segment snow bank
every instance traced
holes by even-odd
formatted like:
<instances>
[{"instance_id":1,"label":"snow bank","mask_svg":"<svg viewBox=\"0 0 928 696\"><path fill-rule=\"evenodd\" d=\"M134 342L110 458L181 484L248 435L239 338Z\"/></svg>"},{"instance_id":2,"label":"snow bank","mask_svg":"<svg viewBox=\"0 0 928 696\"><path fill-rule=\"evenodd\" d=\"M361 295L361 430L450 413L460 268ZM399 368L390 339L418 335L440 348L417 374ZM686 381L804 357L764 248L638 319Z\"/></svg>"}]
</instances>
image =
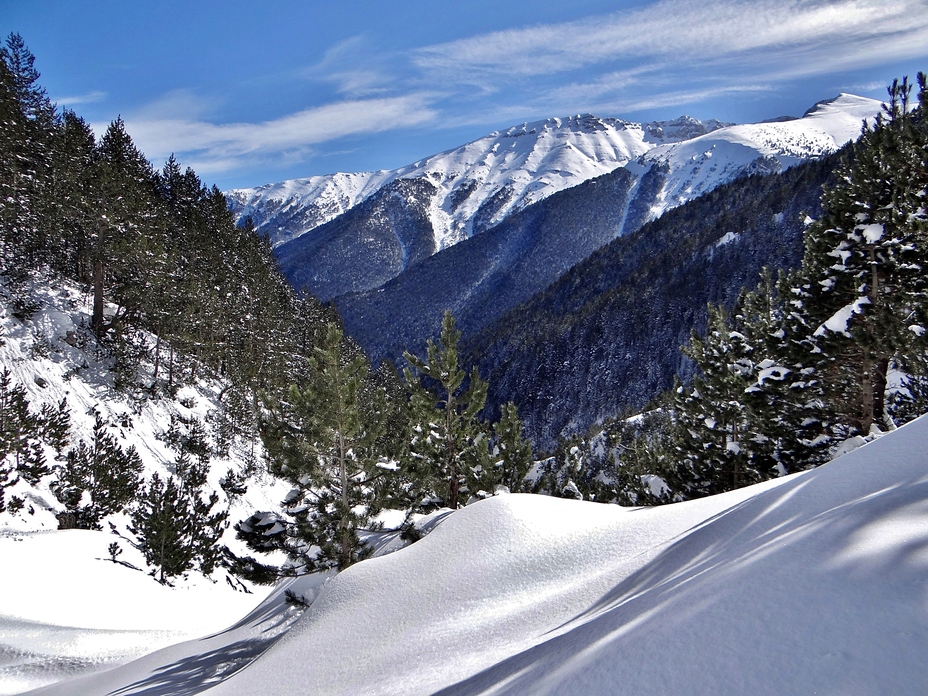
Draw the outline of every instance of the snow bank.
<instances>
[{"instance_id":1,"label":"snow bank","mask_svg":"<svg viewBox=\"0 0 928 696\"><path fill-rule=\"evenodd\" d=\"M106 693L125 685L119 693L430 694L614 694L618 691L649 694L920 693L928 681L926 618L928 609L928 419L921 419L818 469L711 498L652 509L634 509L525 495L498 496L449 515L429 536L405 550L358 564L325 584L318 598L284 637L244 660L253 663L228 678L193 668L237 648L190 643L166 657L148 659L39 693Z\"/></svg>"}]
</instances>

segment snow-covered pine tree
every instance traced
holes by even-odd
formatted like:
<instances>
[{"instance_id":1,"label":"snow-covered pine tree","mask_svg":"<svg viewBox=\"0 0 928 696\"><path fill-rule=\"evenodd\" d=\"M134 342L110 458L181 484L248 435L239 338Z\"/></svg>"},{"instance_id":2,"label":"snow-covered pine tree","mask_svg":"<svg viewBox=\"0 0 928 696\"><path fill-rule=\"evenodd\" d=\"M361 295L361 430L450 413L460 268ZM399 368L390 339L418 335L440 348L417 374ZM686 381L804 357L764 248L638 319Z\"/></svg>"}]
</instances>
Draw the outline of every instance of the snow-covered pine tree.
<instances>
[{"instance_id":1,"label":"snow-covered pine tree","mask_svg":"<svg viewBox=\"0 0 928 696\"><path fill-rule=\"evenodd\" d=\"M13 146L4 157L3 188L10 194L0 199L0 222L5 243L3 274L14 283L23 279L46 262L54 230L49 225L49 207L53 200L49 184L51 138L56 124L56 112L44 89L38 83L39 74L34 65L35 58L19 34L11 32L0 52L4 75L0 79L0 115L5 130L10 129L1 147Z\"/></svg>"},{"instance_id":2,"label":"snow-covered pine tree","mask_svg":"<svg viewBox=\"0 0 928 696\"><path fill-rule=\"evenodd\" d=\"M145 295L149 292L152 266L163 262L163 236L157 228L161 221L155 206L155 177L149 162L133 143L122 120L118 118L110 124L98 144L92 172L93 182L95 218L90 247L94 301L91 325L98 337L102 337L107 330L131 319L143 307ZM103 319L104 294L112 292L120 299L120 313L107 322Z\"/></svg>"},{"instance_id":3,"label":"snow-covered pine tree","mask_svg":"<svg viewBox=\"0 0 928 696\"><path fill-rule=\"evenodd\" d=\"M925 197L928 178L925 165L926 133L921 111L910 113L908 101L911 88L905 80L893 84L885 114L874 127L866 126L854 149L853 161L839 170L836 185L825 194L825 215L808 227L805 241L806 249L801 269L794 275L788 292L799 321L810 333L797 342L808 347L806 359L808 373L823 384L824 397L839 426L835 437L869 433L872 426L890 426L884 407L889 368L900 363L924 371L926 313L928 293ZM921 97L924 101L924 76L920 76Z\"/></svg>"},{"instance_id":4,"label":"snow-covered pine tree","mask_svg":"<svg viewBox=\"0 0 928 696\"><path fill-rule=\"evenodd\" d=\"M487 429L477 416L485 404L488 386L475 367L469 376L459 364L458 344L461 334L455 327L455 321L450 311L445 311L439 341L428 340L425 360L409 352L403 354L410 367L404 373L410 396L411 437L404 465L407 472L427 496L434 495L441 504L454 509L466 501L462 494L466 491L476 495L482 485L488 485L485 474L490 468Z\"/></svg>"},{"instance_id":5,"label":"snow-covered pine tree","mask_svg":"<svg viewBox=\"0 0 928 696\"><path fill-rule=\"evenodd\" d=\"M748 415L752 457L762 463L761 468L772 473L771 466L781 473L790 473L820 463L827 456L828 426L833 420L824 405L821 382L816 378L814 369L809 366L810 348L804 339L808 334L808 326L797 308L802 302L789 297L790 275L781 273L779 281L775 282L769 269L764 269L760 284L753 290L743 292L734 311L734 320L753 347L754 361L752 379L743 396Z\"/></svg>"},{"instance_id":6,"label":"snow-covered pine tree","mask_svg":"<svg viewBox=\"0 0 928 696\"><path fill-rule=\"evenodd\" d=\"M89 444L82 440L67 453L64 463L58 467L56 480L52 483L52 489L58 499L65 507L65 514L60 517L62 528L73 527L88 529L100 529L103 517L125 509L137 495L143 464L133 445L124 450L107 430L105 421L99 412L94 411L95 422L92 437Z\"/></svg>"},{"instance_id":7,"label":"snow-covered pine tree","mask_svg":"<svg viewBox=\"0 0 928 696\"><path fill-rule=\"evenodd\" d=\"M725 309L710 306L707 331L703 338L694 332L684 351L695 363L698 371L691 385L677 387L675 407L679 436L677 445L678 465L675 485L683 488L687 497L707 495L737 488L761 480L769 475L770 462L757 455L745 393L754 380L754 349L742 326L733 325Z\"/></svg>"},{"instance_id":8,"label":"snow-covered pine tree","mask_svg":"<svg viewBox=\"0 0 928 696\"><path fill-rule=\"evenodd\" d=\"M286 572L299 574L327 568L343 569L369 555L370 549L361 543L358 531L371 525L381 505L377 480L388 473L375 446L383 428L383 413L377 391L366 389L372 375L366 357L347 343L339 325L331 323L310 358L310 364L302 383L291 385L284 398L267 400L262 432L271 472L292 484L293 488L283 503L283 516L261 513L235 526L240 536L255 551L284 550L292 563ZM271 527L262 523L272 519Z\"/></svg>"}]
</instances>

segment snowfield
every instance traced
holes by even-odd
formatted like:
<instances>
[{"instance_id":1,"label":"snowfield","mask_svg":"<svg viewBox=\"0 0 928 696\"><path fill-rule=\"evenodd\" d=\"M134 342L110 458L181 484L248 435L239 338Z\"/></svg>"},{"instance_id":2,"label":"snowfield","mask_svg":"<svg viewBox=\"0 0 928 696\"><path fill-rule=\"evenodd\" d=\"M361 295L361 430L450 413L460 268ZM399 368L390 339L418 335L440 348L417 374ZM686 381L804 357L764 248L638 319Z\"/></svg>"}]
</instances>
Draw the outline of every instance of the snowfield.
<instances>
[{"instance_id":1,"label":"snowfield","mask_svg":"<svg viewBox=\"0 0 928 696\"><path fill-rule=\"evenodd\" d=\"M499 495L450 514L424 539L403 550L361 563L332 578L304 578L285 586L313 603L300 617L282 601L282 586L242 621L222 633L170 647L114 669L37 690L43 694L448 694L577 694L912 694L925 693L928 671L928 419L922 418L818 469L706 499L651 509L637 509L527 495ZM11 624L10 607L22 601L18 621L44 621L61 627L61 642L72 642L74 659L92 660L97 653L93 642L80 643L72 604L114 604L121 593L113 563L87 561L79 597L72 591L78 576L53 560L69 543L69 533L22 536L20 558L0 575L4 627ZM46 581L40 575L55 579L58 593L49 598ZM154 629L140 620L135 630ZM229 624L238 616L230 605Z\"/></svg>"}]
</instances>

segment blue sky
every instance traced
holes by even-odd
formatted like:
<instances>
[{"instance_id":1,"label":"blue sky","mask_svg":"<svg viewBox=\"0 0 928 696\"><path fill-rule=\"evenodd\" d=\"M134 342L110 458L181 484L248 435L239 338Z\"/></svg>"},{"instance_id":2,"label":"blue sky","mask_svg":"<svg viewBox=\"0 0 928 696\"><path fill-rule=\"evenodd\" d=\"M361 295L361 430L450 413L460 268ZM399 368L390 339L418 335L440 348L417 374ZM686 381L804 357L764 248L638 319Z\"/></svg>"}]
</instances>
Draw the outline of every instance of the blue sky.
<instances>
[{"instance_id":1,"label":"blue sky","mask_svg":"<svg viewBox=\"0 0 928 696\"><path fill-rule=\"evenodd\" d=\"M882 99L891 78L928 69L928 0L643 0L624 2L597 0L456 0L240 1L0 0L0 32L19 32L35 55L43 84L55 102L73 109L100 129L120 114L137 144L158 167L172 151L207 182L225 189L318 174L398 167L518 122L587 112L642 121L685 114L742 123L783 115L799 115L815 102L846 91Z\"/></svg>"}]
</instances>

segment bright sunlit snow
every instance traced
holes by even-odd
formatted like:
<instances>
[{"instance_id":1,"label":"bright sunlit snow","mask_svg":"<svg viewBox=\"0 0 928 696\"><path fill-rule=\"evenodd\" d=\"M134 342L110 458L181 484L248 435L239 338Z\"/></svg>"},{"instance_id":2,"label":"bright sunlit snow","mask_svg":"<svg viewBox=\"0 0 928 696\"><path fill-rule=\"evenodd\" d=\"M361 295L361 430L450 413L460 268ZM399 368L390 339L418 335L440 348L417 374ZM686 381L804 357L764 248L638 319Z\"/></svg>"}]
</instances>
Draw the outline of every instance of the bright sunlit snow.
<instances>
[{"instance_id":1,"label":"bright sunlit snow","mask_svg":"<svg viewBox=\"0 0 928 696\"><path fill-rule=\"evenodd\" d=\"M928 632L928 419L923 418L817 469L714 497L652 509L636 509L528 495L502 495L477 503L446 517L431 534L405 550L364 562L327 581L304 579L295 587L314 603L278 642L280 628L261 632L291 619L277 591L260 610L228 632L176 646L108 672L39 691L48 694L194 694L206 691L217 694L571 694L590 696L620 693L675 694L921 694L928 679Z\"/></svg>"}]
</instances>

